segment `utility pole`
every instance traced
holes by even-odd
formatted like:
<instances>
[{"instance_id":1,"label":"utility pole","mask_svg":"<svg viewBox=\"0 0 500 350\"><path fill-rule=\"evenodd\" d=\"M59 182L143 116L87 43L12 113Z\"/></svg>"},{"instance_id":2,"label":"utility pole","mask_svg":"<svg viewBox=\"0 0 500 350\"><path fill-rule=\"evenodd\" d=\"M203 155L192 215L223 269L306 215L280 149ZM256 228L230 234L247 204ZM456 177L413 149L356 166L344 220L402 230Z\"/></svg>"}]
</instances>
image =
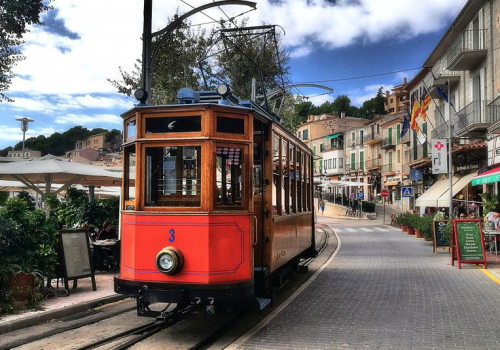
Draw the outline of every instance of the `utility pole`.
<instances>
[{"instance_id":1,"label":"utility pole","mask_svg":"<svg viewBox=\"0 0 500 350\"><path fill-rule=\"evenodd\" d=\"M22 158L25 159L25 134L28 130L28 123L33 122L34 122L34 120L30 118L26 117L19 117L15 119L21 122L21 129L23 133L22 153Z\"/></svg>"}]
</instances>

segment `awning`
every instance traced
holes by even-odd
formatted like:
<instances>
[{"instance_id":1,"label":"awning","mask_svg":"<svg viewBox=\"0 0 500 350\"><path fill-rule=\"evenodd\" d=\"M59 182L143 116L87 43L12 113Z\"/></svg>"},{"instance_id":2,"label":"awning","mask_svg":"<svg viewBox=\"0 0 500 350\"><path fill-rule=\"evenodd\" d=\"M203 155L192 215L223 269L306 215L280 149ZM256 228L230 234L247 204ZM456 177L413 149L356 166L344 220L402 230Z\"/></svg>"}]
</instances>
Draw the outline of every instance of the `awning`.
<instances>
[{"instance_id":1,"label":"awning","mask_svg":"<svg viewBox=\"0 0 500 350\"><path fill-rule=\"evenodd\" d=\"M423 195L416 199L416 206L423 207L449 207L449 180L447 179L438 181L429 188ZM463 176L454 176L452 180L452 196L454 196L464 188L471 180L475 175L474 173Z\"/></svg>"},{"instance_id":2,"label":"awning","mask_svg":"<svg viewBox=\"0 0 500 350\"><path fill-rule=\"evenodd\" d=\"M394 181L392 182L387 182L386 181L385 186L398 186L400 182L398 181Z\"/></svg>"},{"instance_id":3,"label":"awning","mask_svg":"<svg viewBox=\"0 0 500 350\"><path fill-rule=\"evenodd\" d=\"M333 134L326 137L325 140L329 140L337 137L343 134L342 132L334 134Z\"/></svg>"},{"instance_id":4,"label":"awning","mask_svg":"<svg viewBox=\"0 0 500 350\"><path fill-rule=\"evenodd\" d=\"M487 184L491 183L500 182L500 167L499 167L492 169L478 175L475 175L472 180L472 186Z\"/></svg>"}]
</instances>

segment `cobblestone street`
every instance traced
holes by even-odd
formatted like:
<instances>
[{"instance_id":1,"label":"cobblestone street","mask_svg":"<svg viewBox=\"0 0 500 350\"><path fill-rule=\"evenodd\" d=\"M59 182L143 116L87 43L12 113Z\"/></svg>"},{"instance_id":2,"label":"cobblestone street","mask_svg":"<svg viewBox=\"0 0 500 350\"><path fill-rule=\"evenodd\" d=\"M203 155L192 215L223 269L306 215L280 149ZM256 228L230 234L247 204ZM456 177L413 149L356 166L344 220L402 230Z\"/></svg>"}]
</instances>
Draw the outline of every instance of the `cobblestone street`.
<instances>
[{"instance_id":1,"label":"cobblestone street","mask_svg":"<svg viewBox=\"0 0 500 350\"><path fill-rule=\"evenodd\" d=\"M320 223L330 224L339 236L341 244L338 254L311 285L270 322L240 346L241 349L279 349L284 348L317 349L500 349L500 301L499 286L473 265L464 265L460 271L456 266L452 268L448 252L443 251L435 255L430 244L408 235L393 227L361 221L348 221L339 224L338 220L324 217L319 219Z\"/></svg>"}]
</instances>

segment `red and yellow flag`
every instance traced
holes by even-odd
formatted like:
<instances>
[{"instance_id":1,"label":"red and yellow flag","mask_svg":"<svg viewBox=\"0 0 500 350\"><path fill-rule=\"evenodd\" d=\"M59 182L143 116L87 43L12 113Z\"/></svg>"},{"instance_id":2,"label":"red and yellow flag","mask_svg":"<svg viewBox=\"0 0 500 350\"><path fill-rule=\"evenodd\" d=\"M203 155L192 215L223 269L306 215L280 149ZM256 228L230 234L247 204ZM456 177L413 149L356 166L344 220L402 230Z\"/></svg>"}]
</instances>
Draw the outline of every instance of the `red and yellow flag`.
<instances>
[{"instance_id":1,"label":"red and yellow flag","mask_svg":"<svg viewBox=\"0 0 500 350\"><path fill-rule=\"evenodd\" d=\"M426 121L426 112L430 105L432 101L430 94L426 91L422 97L421 104L421 114L423 121Z\"/></svg>"},{"instance_id":2,"label":"red and yellow flag","mask_svg":"<svg viewBox=\"0 0 500 350\"><path fill-rule=\"evenodd\" d=\"M411 123L410 128L416 131L417 132L419 132L419 127L416 121L416 119L421 112L421 107L416 97L415 99L414 97L413 101L411 117Z\"/></svg>"}]
</instances>

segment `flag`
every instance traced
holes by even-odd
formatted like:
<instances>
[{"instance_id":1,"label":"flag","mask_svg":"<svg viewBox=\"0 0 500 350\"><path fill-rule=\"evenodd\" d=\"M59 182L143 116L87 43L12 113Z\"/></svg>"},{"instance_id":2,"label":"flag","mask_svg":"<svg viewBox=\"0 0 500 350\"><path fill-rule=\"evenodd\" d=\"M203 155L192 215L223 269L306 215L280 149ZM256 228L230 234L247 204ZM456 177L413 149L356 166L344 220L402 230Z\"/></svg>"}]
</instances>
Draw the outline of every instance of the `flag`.
<instances>
[{"instance_id":1,"label":"flag","mask_svg":"<svg viewBox=\"0 0 500 350\"><path fill-rule=\"evenodd\" d=\"M439 88L438 86L437 91L441 98L442 97L447 103L448 101L448 96L440 86Z\"/></svg>"},{"instance_id":2,"label":"flag","mask_svg":"<svg viewBox=\"0 0 500 350\"><path fill-rule=\"evenodd\" d=\"M410 120L411 116L407 108L406 110L406 115L404 115L403 120L402 128L400 136L402 139L406 134L407 132L410 128Z\"/></svg>"},{"instance_id":3,"label":"flag","mask_svg":"<svg viewBox=\"0 0 500 350\"><path fill-rule=\"evenodd\" d=\"M410 128L416 131L417 132L419 131L419 127L416 121L416 119L421 112L421 108L419 103L415 97L413 100L413 103L411 117L411 123Z\"/></svg>"},{"instance_id":4,"label":"flag","mask_svg":"<svg viewBox=\"0 0 500 350\"><path fill-rule=\"evenodd\" d=\"M425 91L421 99L421 114L423 121L426 121L426 112L430 105L432 100L430 94L426 91Z\"/></svg>"}]
</instances>

